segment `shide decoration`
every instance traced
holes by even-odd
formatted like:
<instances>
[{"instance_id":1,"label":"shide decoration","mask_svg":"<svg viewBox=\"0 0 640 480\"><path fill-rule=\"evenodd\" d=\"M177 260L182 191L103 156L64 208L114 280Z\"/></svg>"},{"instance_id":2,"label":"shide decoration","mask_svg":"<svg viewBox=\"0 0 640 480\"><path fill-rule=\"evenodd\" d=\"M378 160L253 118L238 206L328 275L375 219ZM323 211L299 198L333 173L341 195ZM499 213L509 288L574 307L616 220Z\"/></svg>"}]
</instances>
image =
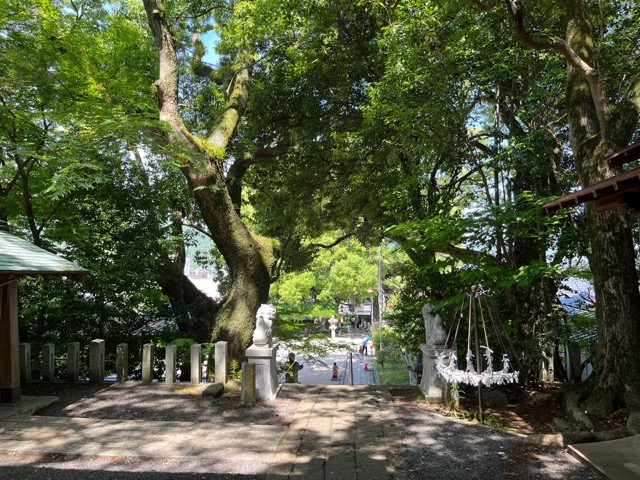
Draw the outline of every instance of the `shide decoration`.
<instances>
[{"instance_id":1,"label":"shide decoration","mask_svg":"<svg viewBox=\"0 0 640 480\"><path fill-rule=\"evenodd\" d=\"M447 382L457 384L468 384L478 388L478 394L480 418L482 424L482 387L489 387L493 385L502 385L518 382L519 372L512 369L510 360L506 353L502 353L502 369L494 369L495 351L490 347L484 313L478 298L481 293L476 286L472 286L470 294L464 295L451 347L441 353L438 357L436 363L436 369ZM465 302L468 297L469 301L467 321L468 325L466 363L465 369L460 368L456 351L457 337L463 318L463 312L465 308ZM496 333L496 338L502 352L506 351L500 339L499 326L489 317L493 329ZM480 315L483 338L480 337L481 332L479 323L478 310ZM444 345L449 348L449 337Z\"/></svg>"}]
</instances>

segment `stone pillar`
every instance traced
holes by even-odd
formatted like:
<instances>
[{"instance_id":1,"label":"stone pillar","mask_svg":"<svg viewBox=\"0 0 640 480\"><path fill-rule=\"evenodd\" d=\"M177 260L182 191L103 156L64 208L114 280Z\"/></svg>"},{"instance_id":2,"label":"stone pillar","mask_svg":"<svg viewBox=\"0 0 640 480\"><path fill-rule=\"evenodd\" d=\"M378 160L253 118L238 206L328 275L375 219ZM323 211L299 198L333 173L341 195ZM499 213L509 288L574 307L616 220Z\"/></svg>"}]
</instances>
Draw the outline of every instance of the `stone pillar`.
<instances>
[{"instance_id":1,"label":"stone pillar","mask_svg":"<svg viewBox=\"0 0 640 480\"><path fill-rule=\"evenodd\" d=\"M215 343L215 381L224 385L228 382L228 343L224 341L220 341Z\"/></svg>"},{"instance_id":2,"label":"stone pillar","mask_svg":"<svg viewBox=\"0 0 640 480\"><path fill-rule=\"evenodd\" d=\"M257 395L256 388L256 364L246 362L242 362L242 393L241 398L242 404L249 407L254 407Z\"/></svg>"},{"instance_id":3,"label":"stone pillar","mask_svg":"<svg viewBox=\"0 0 640 480\"><path fill-rule=\"evenodd\" d=\"M19 356L20 378L21 382L28 383L26 382L31 382L32 378L31 371L31 358L30 343L19 343Z\"/></svg>"},{"instance_id":4,"label":"stone pillar","mask_svg":"<svg viewBox=\"0 0 640 480\"><path fill-rule=\"evenodd\" d=\"M10 403L17 402L20 398L20 377L19 354L18 313L18 282L5 279L0 280L0 398L2 403Z\"/></svg>"},{"instance_id":5,"label":"stone pillar","mask_svg":"<svg viewBox=\"0 0 640 480\"><path fill-rule=\"evenodd\" d=\"M190 375L192 383L201 383L202 377L202 346L199 344L195 344L191 346L190 351L191 375Z\"/></svg>"},{"instance_id":6,"label":"stone pillar","mask_svg":"<svg viewBox=\"0 0 640 480\"><path fill-rule=\"evenodd\" d=\"M123 383L127 381L128 379L129 362L128 345L127 343L122 343L117 345L116 352L116 370L117 382Z\"/></svg>"},{"instance_id":7,"label":"stone pillar","mask_svg":"<svg viewBox=\"0 0 640 480\"><path fill-rule=\"evenodd\" d=\"M153 380L154 347L154 344L143 344L142 367L142 372L141 372L143 384L150 384Z\"/></svg>"},{"instance_id":8,"label":"stone pillar","mask_svg":"<svg viewBox=\"0 0 640 480\"><path fill-rule=\"evenodd\" d=\"M75 382L79 381L80 361L80 342L72 342L67 344L67 380L70 382Z\"/></svg>"},{"instance_id":9,"label":"stone pillar","mask_svg":"<svg viewBox=\"0 0 640 480\"><path fill-rule=\"evenodd\" d=\"M53 382L55 379L55 348L54 344L49 343L42 346L42 380L45 382Z\"/></svg>"},{"instance_id":10,"label":"stone pillar","mask_svg":"<svg viewBox=\"0 0 640 480\"><path fill-rule=\"evenodd\" d=\"M446 382L438 372L436 366L438 356L443 352L448 356L452 351L449 349L445 349L439 346L428 347L425 343L420 346L423 356L423 368L420 388L425 396L425 400L429 403L444 403L446 392Z\"/></svg>"},{"instance_id":11,"label":"stone pillar","mask_svg":"<svg viewBox=\"0 0 640 480\"><path fill-rule=\"evenodd\" d=\"M277 345L273 347L263 346L257 346L254 344L245 351L249 363L256 364L255 371L256 397L263 399L274 399L277 393L278 381L276 363L276 354L278 349Z\"/></svg>"},{"instance_id":12,"label":"stone pillar","mask_svg":"<svg viewBox=\"0 0 640 480\"><path fill-rule=\"evenodd\" d=\"M95 339L90 342L89 359L89 379L91 383L100 383L104 381L105 373L105 341L101 339Z\"/></svg>"},{"instance_id":13,"label":"stone pillar","mask_svg":"<svg viewBox=\"0 0 640 480\"><path fill-rule=\"evenodd\" d=\"M168 344L165 349L165 381L167 384L171 384L175 383L176 379L176 367L177 347L173 344Z\"/></svg>"},{"instance_id":14,"label":"stone pillar","mask_svg":"<svg viewBox=\"0 0 640 480\"><path fill-rule=\"evenodd\" d=\"M581 352L580 345L574 341L570 341L568 345L568 368L569 380L573 383L580 383L582 380L581 376L582 370L582 365Z\"/></svg>"},{"instance_id":15,"label":"stone pillar","mask_svg":"<svg viewBox=\"0 0 640 480\"><path fill-rule=\"evenodd\" d=\"M552 383L555 381L554 360L554 347L550 347L549 351L542 351L542 362L540 375L542 383Z\"/></svg>"}]
</instances>

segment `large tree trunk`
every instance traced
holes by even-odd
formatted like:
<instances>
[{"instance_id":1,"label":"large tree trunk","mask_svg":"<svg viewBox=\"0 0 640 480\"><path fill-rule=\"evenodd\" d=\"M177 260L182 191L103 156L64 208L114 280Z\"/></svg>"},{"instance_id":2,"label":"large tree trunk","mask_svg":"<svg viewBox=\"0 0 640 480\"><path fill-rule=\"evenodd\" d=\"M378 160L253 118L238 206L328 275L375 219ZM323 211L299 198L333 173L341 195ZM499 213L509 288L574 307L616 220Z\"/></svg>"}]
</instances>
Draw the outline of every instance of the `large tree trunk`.
<instances>
[{"instance_id":1,"label":"large tree trunk","mask_svg":"<svg viewBox=\"0 0 640 480\"><path fill-rule=\"evenodd\" d=\"M589 261L594 281L598 335L595 387L590 398L591 409L601 413L607 413L618 406L625 405L630 411L635 410L630 419L630 426L638 421L637 416L640 412L640 301L632 236L627 213L620 209L599 213L592 202L587 207L587 224L591 249ZM632 134L620 130L611 116L602 91L597 71L588 79L569 61L568 66L567 101L571 143L581 184L585 187L615 175L604 160L605 156L628 145ZM567 44L590 65L596 64L591 25L584 1L569 2L567 32Z\"/></svg>"},{"instance_id":2,"label":"large tree trunk","mask_svg":"<svg viewBox=\"0 0 640 480\"><path fill-rule=\"evenodd\" d=\"M629 427L640 429L640 299L631 231L626 212L617 209L599 214L591 203L587 208L587 221L591 250L589 260L594 280L598 337L595 385L590 398L591 410L605 413L622 404L630 411ZM571 144L581 185L585 187L615 175L604 160L607 155L627 146L637 125L640 105L640 89L631 87L628 92L617 91L615 108L611 107L604 91L591 20L585 0L566 0L560 4L566 13L566 38L535 38L525 25L523 10L512 0L504 0L517 32L523 42L530 48L555 50L564 56L567 62L567 109Z\"/></svg>"},{"instance_id":3,"label":"large tree trunk","mask_svg":"<svg viewBox=\"0 0 640 480\"><path fill-rule=\"evenodd\" d=\"M179 71L175 40L169 24L163 0L143 0L148 20L159 54L159 78L156 83L161 120L168 124L166 140L176 148L174 156L181 166L212 239L227 264L232 283L229 294L220 311L212 335L212 341L224 340L229 342L229 354L232 359L242 360L251 341L257 308L268 299L271 269L276 260L275 242L265 240L254 234L240 217L240 205L234 202L229 190L229 184L237 188L241 183L241 175L247 169L226 168L225 161L231 161L228 150L248 102L252 58L247 52L239 51L228 73L224 107L214 123L210 134L205 138L197 138L187 131L180 115L179 100ZM196 47L194 55L194 64L201 65L200 59L201 49ZM199 68L198 72L212 79L213 77L207 69ZM239 201L240 196L236 190L234 198ZM240 178L231 178L235 173L239 172Z\"/></svg>"},{"instance_id":4,"label":"large tree trunk","mask_svg":"<svg viewBox=\"0 0 640 480\"><path fill-rule=\"evenodd\" d=\"M222 179L218 179L208 176L189 174L188 179L205 222L209 227L212 239L224 258L227 265L232 282L230 291L219 314L212 336L212 341L229 341L229 357L240 360L244 358L244 350L249 346L255 322L255 315L261 304L267 302L271 277L270 272L277 259L273 243L254 234L240 218ZM217 188L203 188L213 186Z\"/></svg>"}]
</instances>

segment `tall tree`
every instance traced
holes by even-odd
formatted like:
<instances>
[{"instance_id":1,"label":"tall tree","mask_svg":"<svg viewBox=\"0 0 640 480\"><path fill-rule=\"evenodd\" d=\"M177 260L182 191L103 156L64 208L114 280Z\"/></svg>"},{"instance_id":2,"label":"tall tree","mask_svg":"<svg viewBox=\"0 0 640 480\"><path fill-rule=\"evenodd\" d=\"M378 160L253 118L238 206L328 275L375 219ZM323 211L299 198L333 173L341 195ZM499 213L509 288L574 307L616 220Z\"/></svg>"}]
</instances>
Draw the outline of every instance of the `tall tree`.
<instances>
[{"instance_id":1,"label":"tall tree","mask_svg":"<svg viewBox=\"0 0 640 480\"><path fill-rule=\"evenodd\" d=\"M213 339L229 341L231 358L242 358L250 340L255 314L260 304L267 302L272 270L278 257L278 250L275 243L257 235L244 223L240 213L240 198L234 197L232 185L239 185L250 162L256 161L258 152L249 158L231 158L229 154L234 137L245 112L250 92L251 72L256 60L256 52L251 45L238 45L238 50L228 57L229 64L217 71L202 64L203 44L196 36L192 70L211 82L220 82L223 99L207 132L199 137L188 131L180 108L180 54L185 39L178 36L179 21L185 21L187 11L179 11L180 3L166 3L161 0L143 0L148 20L158 51L159 75L156 83L160 120L166 123L166 140L171 147L198 205L213 240L225 260L232 282L228 296L217 320L213 333ZM242 2L222 5L223 9L233 10L242 7ZM203 8L202 14L210 6L195 4L195 9Z\"/></svg>"},{"instance_id":2,"label":"tall tree","mask_svg":"<svg viewBox=\"0 0 640 480\"><path fill-rule=\"evenodd\" d=\"M278 274L284 249L301 246L303 236L354 218L350 212L340 210L340 201L325 202L326 195L346 169L346 161L335 162L330 155L334 131L347 129L361 117L356 98L362 98L365 84L372 73L362 54L375 45L368 43L376 25L367 4L358 5L344 1L330 5L314 2L204 2L190 5L151 0L144 1L148 19L158 49L160 65L157 87L160 118L167 126L165 138L193 193L204 221L216 246L224 258L232 281L230 289L213 331L213 339L230 341L232 356L241 357L250 339L255 313L260 303L267 301L270 283ZM181 67L188 41L187 31L206 30L212 10L220 40L218 50L221 57L217 68L203 62L204 45L197 35L191 37L194 41L189 70ZM248 199L258 203L253 218L242 204ZM198 97L190 96L185 86L191 82L203 94ZM249 220L254 220L258 227L249 228Z\"/></svg>"},{"instance_id":3,"label":"tall tree","mask_svg":"<svg viewBox=\"0 0 640 480\"><path fill-rule=\"evenodd\" d=\"M640 66L627 51L636 47L640 32L634 19L639 14L636 2L617 1L604 4L582 0L568 0L525 10L523 6L511 0L504 0L506 9L519 39L529 48L553 51L566 60L566 107L572 152L582 187L598 182L617 174L604 162L605 157L627 146L637 132L640 115ZM598 213L592 203L587 208L587 224L591 248L589 260L594 280L598 326L598 355L595 387L590 396L590 410L605 413L622 404L630 411L628 426L640 430L640 298L631 230L627 213L621 209ZM546 18L563 18L562 22L550 23Z\"/></svg>"}]
</instances>

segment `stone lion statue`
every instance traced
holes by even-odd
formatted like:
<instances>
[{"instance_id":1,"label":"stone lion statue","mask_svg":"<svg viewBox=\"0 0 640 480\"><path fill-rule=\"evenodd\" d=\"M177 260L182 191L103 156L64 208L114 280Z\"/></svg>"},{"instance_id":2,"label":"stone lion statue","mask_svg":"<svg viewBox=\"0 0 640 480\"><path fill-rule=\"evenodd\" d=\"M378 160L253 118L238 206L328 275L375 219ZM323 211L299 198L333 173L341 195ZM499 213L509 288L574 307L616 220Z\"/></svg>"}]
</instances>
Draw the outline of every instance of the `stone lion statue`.
<instances>
[{"instance_id":1,"label":"stone lion statue","mask_svg":"<svg viewBox=\"0 0 640 480\"><path fill-rule=\"evenodd\" d=\"M445 344L447 337L447 333L442 324L442 320L439 314L433 314L433 306L429 304L425 304L422 309L422 313L424 321L427 347L442 346Z\"/></svg>"},{"instance_id":2,"label":"stone lion statue","mask_svg":"<svg viewBox=\"0 0 640 480\"><path fill-rule=\"evenodd\" d=\"M253 336L253 341L254 345L259 347L272 346L272 330L273 322L276 316L276 310L274 306L269 304L262 304L256 314L256 327Z\"/></svg>"}]
</instances>

